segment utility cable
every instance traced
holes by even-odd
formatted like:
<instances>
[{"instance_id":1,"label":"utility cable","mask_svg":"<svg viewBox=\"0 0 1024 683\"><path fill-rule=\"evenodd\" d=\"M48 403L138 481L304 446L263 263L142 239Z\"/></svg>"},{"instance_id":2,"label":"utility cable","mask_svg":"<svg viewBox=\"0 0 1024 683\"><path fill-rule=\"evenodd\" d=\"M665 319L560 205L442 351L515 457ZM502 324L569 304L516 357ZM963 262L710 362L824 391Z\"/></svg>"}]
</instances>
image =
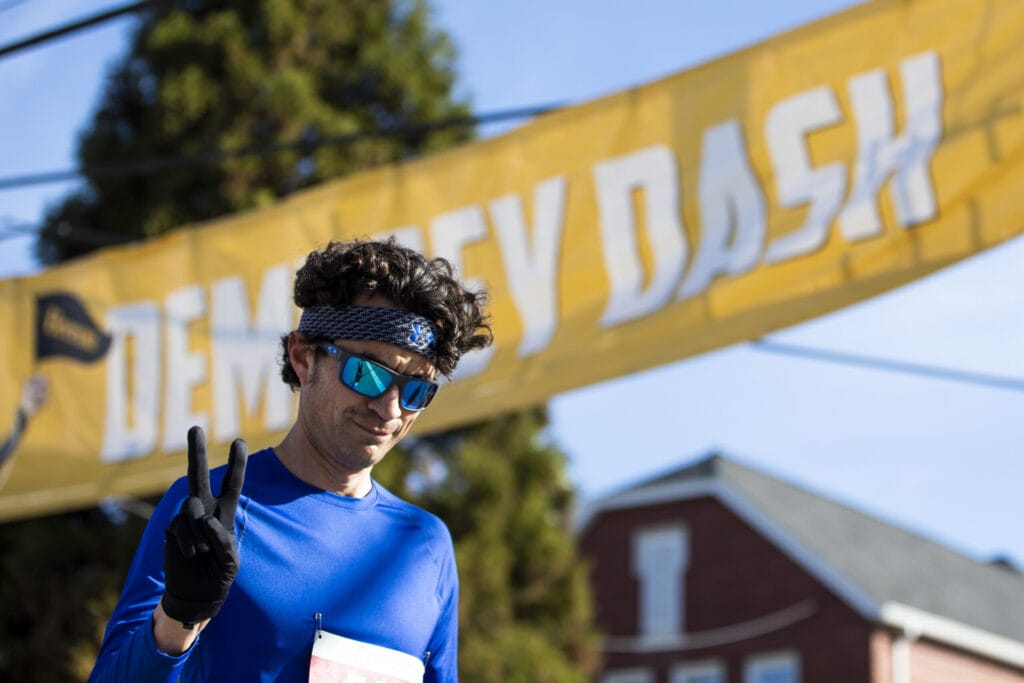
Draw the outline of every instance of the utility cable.
<instances>
[{"instance_id":1,"label":"utility cable","mask_svg":"<svg viewBox=\"0 0 1024 683\"><path fill-rule=\"evenodd\" d=\"M0 178L0 190L70 181L84 176L95 179L149 174L199 165L209 165L232 159L257 156L267 156L283 152L299 150L307 154L322 146L345 146L361 140L394 137L408 137L438 131L537 116L561 108L561 104L542 105L467 116L462 116L416 125L387 127L354 133L313 137L305 135L298 139L272 144L171 156L149 158L140 160L13 176Z\"/></svg>"},{"instance_id":2,"label":"utility cable","mask_svg":"<svg viewBox=\"0 0 1024 683\"><path fill-rule=\"evenodd\" d=\"M0 13L8 11L14 8L19 5L24 4L28 0L9 0L6 2L0 3Z\"/></svg>"},{"instance_id":3,"label":"utility cable","mask_svg":"<svg viewBox=\"0 0 1024 683\"><path fill-rule=\"evenodd\" d=\"M820 349L759 338L750 342L751 347L760 351L845 365L855 366L904 374L1021 392L1024 392L1024 379L982 373L938 366L901 361L856 354Z\"/></svg>"},{"instance_id":4,"label":"utility cable","mask_svg":"<svg viewBox=\"0 0 1024 683\"><path fill-rule=\"evenodd\" d=\"M166 0L145 0L109 10L96 15L61 26L13 43L0 47L0 58L82 30L111 20L127 14L134 13L155 5Z\"/></svg>"},{"instance_id":5,"label":"utility cable","mask_svg":"<svg viewBox=\"0 0 1024 683\"><path fill-rule=\"evenodd\" d=\"M0 242L12 239L21 238L28 236L34 236L38 235L40 226L27 223L11 223L7 224L0 224Z\"/></svg>"}]
</instances>

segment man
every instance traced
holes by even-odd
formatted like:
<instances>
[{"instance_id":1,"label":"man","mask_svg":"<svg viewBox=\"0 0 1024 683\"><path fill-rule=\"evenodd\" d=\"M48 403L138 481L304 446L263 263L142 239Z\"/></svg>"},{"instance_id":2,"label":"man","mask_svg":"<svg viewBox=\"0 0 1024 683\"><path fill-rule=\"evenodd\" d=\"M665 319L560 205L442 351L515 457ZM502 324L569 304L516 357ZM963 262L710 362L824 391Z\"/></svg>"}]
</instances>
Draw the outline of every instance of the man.
<instances>
[{"instance_id":1,"label":"man","mask_svg":"<svg viewBox=\"0 0 1024 683\"><path fill-rule=\"evenodd\" d=\"M282 338L282 377L299 395L298 418L280 445L246 457L244 442L232 443L227 466L208 473L203 432L195 426L189 433L189 474L171 487L149 521L108 628L90 681L345 681L457 681L458 584L450 535L440 519L393 496L371 478L372 469L406 433L434 395L437 374L451 375L462 353L492 343L483 309L484 295L464 289L444 259L429 260L392 242L333 243L310 254L295 278L294 301L303 311L298 329Z\"/></svg>"}]
</instances>

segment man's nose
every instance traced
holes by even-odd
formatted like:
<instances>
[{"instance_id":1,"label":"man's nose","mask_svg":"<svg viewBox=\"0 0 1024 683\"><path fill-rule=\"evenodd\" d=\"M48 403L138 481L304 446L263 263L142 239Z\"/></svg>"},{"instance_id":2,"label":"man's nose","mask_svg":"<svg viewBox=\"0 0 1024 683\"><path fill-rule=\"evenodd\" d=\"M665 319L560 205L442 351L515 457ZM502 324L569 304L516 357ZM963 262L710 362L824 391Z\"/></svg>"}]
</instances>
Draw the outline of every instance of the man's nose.
<instances>
[{"instance_id":1,"label":"man's nose","mask_svg":"<svg viewBox=\"0 0 1024 683\"><path fill-rule=\"evenodd\" d=\"M399 400L399 388L393 385L381 395L370 400L369 407L380 417L385 420L390 420L398 418L402 415L402 411Z\"/></svg>"}]
</instances>

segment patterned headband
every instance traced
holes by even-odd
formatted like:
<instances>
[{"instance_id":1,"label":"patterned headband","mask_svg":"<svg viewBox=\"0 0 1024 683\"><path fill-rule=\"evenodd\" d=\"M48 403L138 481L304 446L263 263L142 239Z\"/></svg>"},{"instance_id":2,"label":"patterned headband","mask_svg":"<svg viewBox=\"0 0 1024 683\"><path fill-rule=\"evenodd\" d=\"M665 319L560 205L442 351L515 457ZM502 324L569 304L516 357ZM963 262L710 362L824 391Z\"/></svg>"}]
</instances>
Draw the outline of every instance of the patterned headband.
<instances>
[{"instance_id":1,"label":"patterned headband","mask_svg":"<svg viewBox=\"0 0 1024 683\"><path fill-rule=\"evenodd\" d=\"M434 344L440 332L436 324L421 316L401 309L373 306L349 305L339 308L328 305L315 305L304 309L300 319L298 332L331 339L380 341L397 345L422 355L433 362L437 359Z\"/></svg>"}]
</instances>

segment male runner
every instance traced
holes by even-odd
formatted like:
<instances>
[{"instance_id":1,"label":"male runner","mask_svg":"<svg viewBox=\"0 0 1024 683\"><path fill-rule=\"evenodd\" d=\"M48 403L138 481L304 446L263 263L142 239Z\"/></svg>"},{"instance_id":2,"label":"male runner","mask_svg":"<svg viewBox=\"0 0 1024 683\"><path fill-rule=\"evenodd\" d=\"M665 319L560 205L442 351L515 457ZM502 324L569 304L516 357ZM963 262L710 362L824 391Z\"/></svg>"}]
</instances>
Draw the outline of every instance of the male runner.
<instances>
[{"instance_id":1,"label":"male runner","mask_svg":"<svg viewBox=\"0 0 1024 683\"><path fill-rule=\"evenodd\" d=\"M281 443L248 457L243 441L231 444L228 465L208 472L204 434L197 426L188 433L188 476L172 485L150 519L112 617L90 681L340 681L457 681L458 582L450 533L438 518L395 497L371 478L372 468L402 439L436 393L438 374L451 375L462 353L491 344L491 334L483 309L484 295L463 288L444 259L430 260L393 242L332 243L310 254L295 278L294 301L303 311L298 329L282 338L282 378L300 395L297 419Z\"/></svg>"}]
</instances>

